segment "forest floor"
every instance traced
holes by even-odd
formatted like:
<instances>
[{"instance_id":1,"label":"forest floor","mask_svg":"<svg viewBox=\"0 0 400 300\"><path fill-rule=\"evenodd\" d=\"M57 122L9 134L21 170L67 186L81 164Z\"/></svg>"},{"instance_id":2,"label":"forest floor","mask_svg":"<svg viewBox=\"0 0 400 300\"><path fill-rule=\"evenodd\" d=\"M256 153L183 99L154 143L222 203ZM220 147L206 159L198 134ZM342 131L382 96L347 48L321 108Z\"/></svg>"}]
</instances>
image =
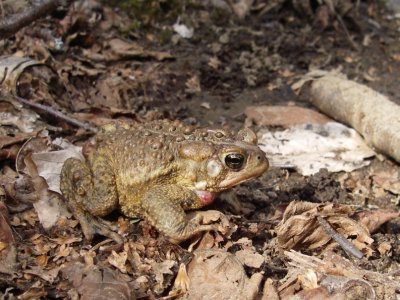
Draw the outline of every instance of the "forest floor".
<instances>
[{"instance_id":1,"label":"forest floor","mask_svg":"<svg viewBox=\"0 0 400 300\"><path fill-rule=\"evenodd\" d=\"M144 299L214 299L287 299L296 294L299 299L330 299L345 294L351 299L394 299L400 288L397 284L400 274L400 169L398 163L380 154L368 159L369 165L353 171L330 172L325 169L306 177L293 168L283 168L273 164L264 175L234 188L234 196L222 197L209 207L225 213L238 230L225 237L216 233L207 234L192 250L189 241L175 246L150 227L146 221L134 222L117 212L108 217L127 240L122 245L100 236L89 242L84 239L79 224L60 208L57 223L47 230L39 211L45 209L36 203L40 197L51 198L34 178L25 152L39 152L45 144L58 138L82 147L93 135L92 131L77 127L53 114L2 96L0 100L0 176L2 204L0 225L1 235L0 291L6 299L73 298ZM287 1L276 1L276 6L268 10L262 1L257 2L242 20L226 6L218 7L204 1L149 1L145 4L131 0L131 5L110 7L99 2L84 0L67 7L61 7L49 16L19 31L14 37L1 41L0 48L3 54L35 59L45 64L24 69L18 79L18 95L32 102L43 104L72 118L96 127L117 120L144 122L160 119L180 120L186 124L237 129L249 124L257 131L267 128L273 131L283 129L279 124L250 124L247 108L259 105L313 108L306 99L307 94L297 94L291 86L311 70L340 70L351 79L374 89L400 105L399 83L400 71L400 18L374 1L360 1L360 5L352 4L343 13L338 6L334 15L324 7L313 7L308 13ZM337 245L319 222L319 215L323 217L363 253L363 258L357 259ZM172 28L178 22L194 32L190 38L185 38ZM295 236L293 226L303 226L304 231Z\"/></svg>"}]
</instances>

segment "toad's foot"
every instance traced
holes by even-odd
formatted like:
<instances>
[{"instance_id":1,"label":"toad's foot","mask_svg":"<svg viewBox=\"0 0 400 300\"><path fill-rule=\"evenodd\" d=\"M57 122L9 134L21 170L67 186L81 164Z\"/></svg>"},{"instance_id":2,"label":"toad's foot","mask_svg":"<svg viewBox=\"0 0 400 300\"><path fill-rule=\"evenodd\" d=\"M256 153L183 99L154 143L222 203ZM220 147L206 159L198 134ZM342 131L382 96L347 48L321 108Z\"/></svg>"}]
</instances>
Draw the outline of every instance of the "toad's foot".
<instances>
[{"instance_id":1,"label":"toad's foot","mask_svg":"<svg viewBox=\"0 0 400 300\"><path fill-rule=\"evenodd\" d=\"M196 192L178 185L167 185L155 187L149 190L142 201L142 207L146 217L156 228L167 236L171 242L176 243L186 240L196 235L201 232L208 231L217 231L225 234L229 222L225 215L219 212L200 212L191 219L186 216L185 210L200 208L204 206L205 194L200 195ZM219 219L222 221L218 224L209 224Z\"/></svg>"},{"instance_id":2,"label":"toad's foot","mask_svg":"<svg viewBox=\"0 0 400 300\"><path fill-rule=\"evenodd\" d=\"M187 216L190 220L188 221L198 224L198 226L213 226L213 230L219 232L224 235L228 233L232 227L231 226L228 217L224 214L219 211L215 210L210 210L206 211L195 211L188 214Z\"/></svg>"},{"instance_id":3,"label":"toad's foot","mask_svg":"<svg viewBox=\"0 0 400 300\"><path fill-rule=\"evenodd\" d=\"M169 233L169 241L176 244L182 241L195 236L203 232L212 231L221 233L223 235L230 234L232 231L232 227L227 216L220 212L215 210L210 210L208 211L195 211L190 213L186 216L187 220L186 226L180 231L176 232L173 234Z\"/></svg>"},{"instance_id":4,"label":"toad's foot","mask_svg":"<svg viewBox=\"0 0 400 300\"><path fill-rule=\"evenodd\" d=\"M69 206L72 211L74 216L79 222L84 236L88 241L92 241L95 234L101 235L112 239L117 243L123 243L123 238L119 234L115 232L118 229L109 222L99 217L94 216L76 207L71 207L72 205Z\"/></svg>"}]
</instances>

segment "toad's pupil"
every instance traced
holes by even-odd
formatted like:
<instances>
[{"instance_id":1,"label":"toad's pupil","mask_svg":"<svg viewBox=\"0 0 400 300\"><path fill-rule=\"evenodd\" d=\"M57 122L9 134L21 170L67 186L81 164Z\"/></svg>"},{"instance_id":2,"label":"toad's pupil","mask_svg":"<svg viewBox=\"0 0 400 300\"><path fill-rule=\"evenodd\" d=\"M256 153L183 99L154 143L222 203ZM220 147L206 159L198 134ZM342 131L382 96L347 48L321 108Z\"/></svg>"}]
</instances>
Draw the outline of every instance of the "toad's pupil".
<instances>
[{"instance_id":1,"label":"toad's pupil","mask_svg":"<svg viewBox=\"0 0 400 300\"><path fill-rule=\"evenodd\" d=\"M225 158L225 164L230 168L234 170L238 170L242 168L244 161L244 156L240 154L228 154Z\"/></svg>"}]
</instances>

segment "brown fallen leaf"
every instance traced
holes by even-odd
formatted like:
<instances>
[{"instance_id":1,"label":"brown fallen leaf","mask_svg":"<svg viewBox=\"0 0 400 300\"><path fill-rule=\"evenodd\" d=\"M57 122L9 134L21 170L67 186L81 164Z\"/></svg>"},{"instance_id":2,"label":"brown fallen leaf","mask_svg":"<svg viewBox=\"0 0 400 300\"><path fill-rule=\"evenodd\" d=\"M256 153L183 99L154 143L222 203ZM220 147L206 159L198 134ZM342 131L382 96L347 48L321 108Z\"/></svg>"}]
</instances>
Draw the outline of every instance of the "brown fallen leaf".
<instances>
[{"instance_id":1,"label":"brown fallen leaf","mask_svg":"<svg viewBox=\"0 0 400 300\"><path fill-rule=\"evenodd\" d=\"M22 294L18 296L18 299L25 300L35 299L39 299L46 298L47 294L43 286L41 287L31 287Z\"/></svg>"},{"instance_id":2,"label":"brown fallen leaf","mask_svg":"<svg viewBox=\"0 0 400 300\"><path fill-rule=\"evenodd\" d=\"M165 289L169 286L170 282L168 277L172 277L173 273L172 268L176 266L176 261L167 259L161 262L157 262L155 261L151 262L151 265L155 275L156 284L154 287L154 291L158 294L162 293Z\"/></svg>"},{"instance_id":3,"label":"brown fallen leaf","mask_svg":"<svg viewBox=\"0 0 400 300\"><path fill-rule=\"evenodd\" d=\"M14 237L11 230L8 219L8 210L6 206L3 202L0 202L0 272L7 274L14 274L17 268L17 254Z\"/></svg>"},{"instance_id":4,"label":"brown fallen leaf","mask_svg":"<svg viewBox=\"0 0 400 300\"><path fill-rule=\"evenodd\" d=\"M360 223L368 229L370 233L374 233L375 232L385 223L399 217L400 216L400 212L398 211L393 211L382 209L376 209L378 210L370 211L365 211L357 212L354 216Z\"/></svg>"},{"instance_id":5,"label":"brown fallen leaf","mask_svg":"<svg viewBox=\"0 0 400 300\"><path fill-rule=\"evenodd\" d=\"M128 259L128 254L127 249L124 249L122 252L118 253L117 252L113 250L107 259L108 263L113 266L117 268L121 273L127 273L126 265L127 257Z\"/></svg>"},{"instance_id":6,"label":"brown fallen leaf","mask_svg":"<svg viewBox=\"0 0 400 300\"><path fill-rule=\"evenodd\" d=\"M41 266L32 266L30 269L24 270L24 274L28 274L37 276L46 281L50 283L53 283L58 277L59 272L62 267L63 266L54 267L48 270L43 269Z\"/></svg>"},{"instance_id":7,"label":"brown fallen leaf","mask_svg":"<svg viewBox=\"0 0 400 300\"><path fill-rule=\"evenodd\" d=\"M383 242L379 244L378 248L377 248L379 252L382 255L380 256L385 256L392 248L391 244L388 242Z\"/></svg>"},{"instance_id":8,"label":"brown fallen leaf","mask_svg":"<svg viewBox=\"0 0 400 300\"><path fill-rule=\"evenodd\" d=\"M78 292L82 300L97 299L111 300L124 299L128 300L135 299L133 288L116 272L109 268L105 267L94 266L86 269L83 264L78 262L71 262L62 269L61 271L64 278L70 280L73 286Z\"/></svg>"},{"instance_id":9,"label":"brown fallen leaf","mask_svg":"<svg viewBox=\"0 0 400 300\"><path fill-rule=\"evenodd\" d=\"M193 75L192 77L188 79L185 83L186 89L185 91L188 93L192 94L199 93L201 92L201 88L200 81L199 77L197 75Z\"/></svg>"},{"instance_id":10,"label":"brown fallen leaf","mask_svg":"<svg viewBox=\"0 0 400 300\"><path fill-rule=\"evenodd\" d=\"M218 250L199 250L194 252L194 257L188 266L188 275L191 283L188 291L182 299L253 299L258 293L259 286L263 277L261 273L255 273L248 279L242 264L234 255L224 251Z\"/></svg>"},{"instance_id":11,"label":"brown fallen leaf","mask_svg":"<svg viewBox=\"0 0 400 300\"><path fill-rule=\"evenodd\" d=\"M80 148L72 145L63 140L59 139L51 141L46 137L39 137L31 139L25 143L19 152L16 161L16 168L20 175L21 180L24 178L28 185L32 189L29 194L19 196L22 197L29 197L32 201L41 223L46 230L55 225L58 219L63 216L66 217L70 216L65 205L60 196L59 183L60 174L63 163L66 159L73 156L83 159ZM55 149L64 149L57 151L51 151Z\"/></svg>"},{"instance_id":12,"label":"brown fallen leaf","mask_svg":"<svg viewBox=\"0 0 400 300\"><path fill-rule=\"evenodd\" d=\"M246 15L250 12L250 10L254 2L254 0L241 0L235 1L229 0L227 1L230 6L232 10L239 19L244 19Z\"/></svg>"},{"instance_id":13,"label":"brown fallen leaf","mask_svg":"<svg viewBox=\"0 0 400 300\"><path fill-rule=\"evenodd\" d=\"M21 132L28 133L41 130L48 126L40 120L39 115L30 109L24 108L21 104L16 101L11 97L0 97L0 125L12 126L16 128Z\"/></svg>"},{"instance_id":14,"label":"brown fallen leaf","mask_svg":"<svg viewBox=\"0 0 400 300\"><path fill-rule=\"evenodd\" d=\"M274 282L271 278L267 278L267 279L264 284L263 290L263 294L261 300L278 300L280 299L278 293L278 292L274 284Z\"/></svg>"},{"instance_id":15,"label":"brown fallen leaf","mask_svg":"<svg viewBox=\"0 0 400 300\"><path fill-rule=\"evenodd\" d=\"M294 201L289 204L284 213L282 220L275 229L277 235L279 246L285 249L300 249L305 248L312 249L316 249L326 245L332 242L332 236L327 234L324 229L319 223L317 219L319 216L331 225L338 233L348 239L352 238L358 249L370 256L373 252L371 245L373 241L367 229L362 224L357 222L349 217L352 211L349 206L332 204L322 204L307 202Z\"/></svg>"},{"instance_id":16,"label":"brown fallen leaf","mask_svg":"<svg viewBox=\"0 0 400 300\"><path fill-rule=\"evenodd\" d=\"M397 169L392 168L392 169L382 171L375 173L372 177L375 184L385 190L395 194L400 195L400 171Z\"/></svg>"},{"instance_id":17,"label":"brown fallen leaf","mask_svg":"<svg viewBox=\"0 0 400 300\"><path fill-rule=\"evenodd\" d=\"M72 252L73 250L74 249L66 244L62 244L56 251L54 256L53 261L56 261L55 262L65 257L68 257Z\"/></svg>"},{"instance_id":18,"label":"brown fallen leaf","mask_svg":"<svg viewBox=\"0 0 400 300\"><path fill-rule=\"evenodd\" d=\"M23 142L32 137L36 136L37 134L37 132L33 132L25 133L22 132L12 136L0 135L0 149L4 148L5 147L10 146L14 144Z\"/></svg>"},{"instance_id":19,"label":"brown fallen leaf","mask_svg":"<svg viewBox=\"0 0 400 300\"><path fill-rule=\"evenodd\" d=\"M250 106L246 107L245 112L246 117L252 122L260 126L279 126L287 128L297 125L306 124L324 124L332 120L328 117L314 110L309 109L296 106Z\"/></svg>"},{"instance_id":20,"label":"brown fallen leaf","mask_svg":"<svg viewBox=\"0 0 400 300\"><path fill-rule=\"evenodd\" d=\"M236 252L235 255L243 264L249 267L254 268L260 268L264 262L265 261L264 257L260 254L254 249L244 249Z\"/></svg>"}]
</instances>

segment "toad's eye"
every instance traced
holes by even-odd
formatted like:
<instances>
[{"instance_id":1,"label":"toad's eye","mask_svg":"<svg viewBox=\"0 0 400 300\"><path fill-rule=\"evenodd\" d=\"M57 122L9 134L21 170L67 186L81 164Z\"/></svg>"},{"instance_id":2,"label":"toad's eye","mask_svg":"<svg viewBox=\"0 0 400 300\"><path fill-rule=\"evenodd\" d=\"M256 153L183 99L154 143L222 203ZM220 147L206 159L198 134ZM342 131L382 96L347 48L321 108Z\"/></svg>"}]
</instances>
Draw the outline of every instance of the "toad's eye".
<instances>
[{"instance_id":1,"label":"toad's eye","mask_svg":"<svg viewBox=\"0 0 400 300\"><path fill-rule=\"evenodd\" d=\"M228 154L225 158L225 162L226 166L230 168L230 169L237 170L241 169L244 163L245 159L243 155L241 154L235 153L231 153L233 154Z\"/></svg>"}]
</instances>

